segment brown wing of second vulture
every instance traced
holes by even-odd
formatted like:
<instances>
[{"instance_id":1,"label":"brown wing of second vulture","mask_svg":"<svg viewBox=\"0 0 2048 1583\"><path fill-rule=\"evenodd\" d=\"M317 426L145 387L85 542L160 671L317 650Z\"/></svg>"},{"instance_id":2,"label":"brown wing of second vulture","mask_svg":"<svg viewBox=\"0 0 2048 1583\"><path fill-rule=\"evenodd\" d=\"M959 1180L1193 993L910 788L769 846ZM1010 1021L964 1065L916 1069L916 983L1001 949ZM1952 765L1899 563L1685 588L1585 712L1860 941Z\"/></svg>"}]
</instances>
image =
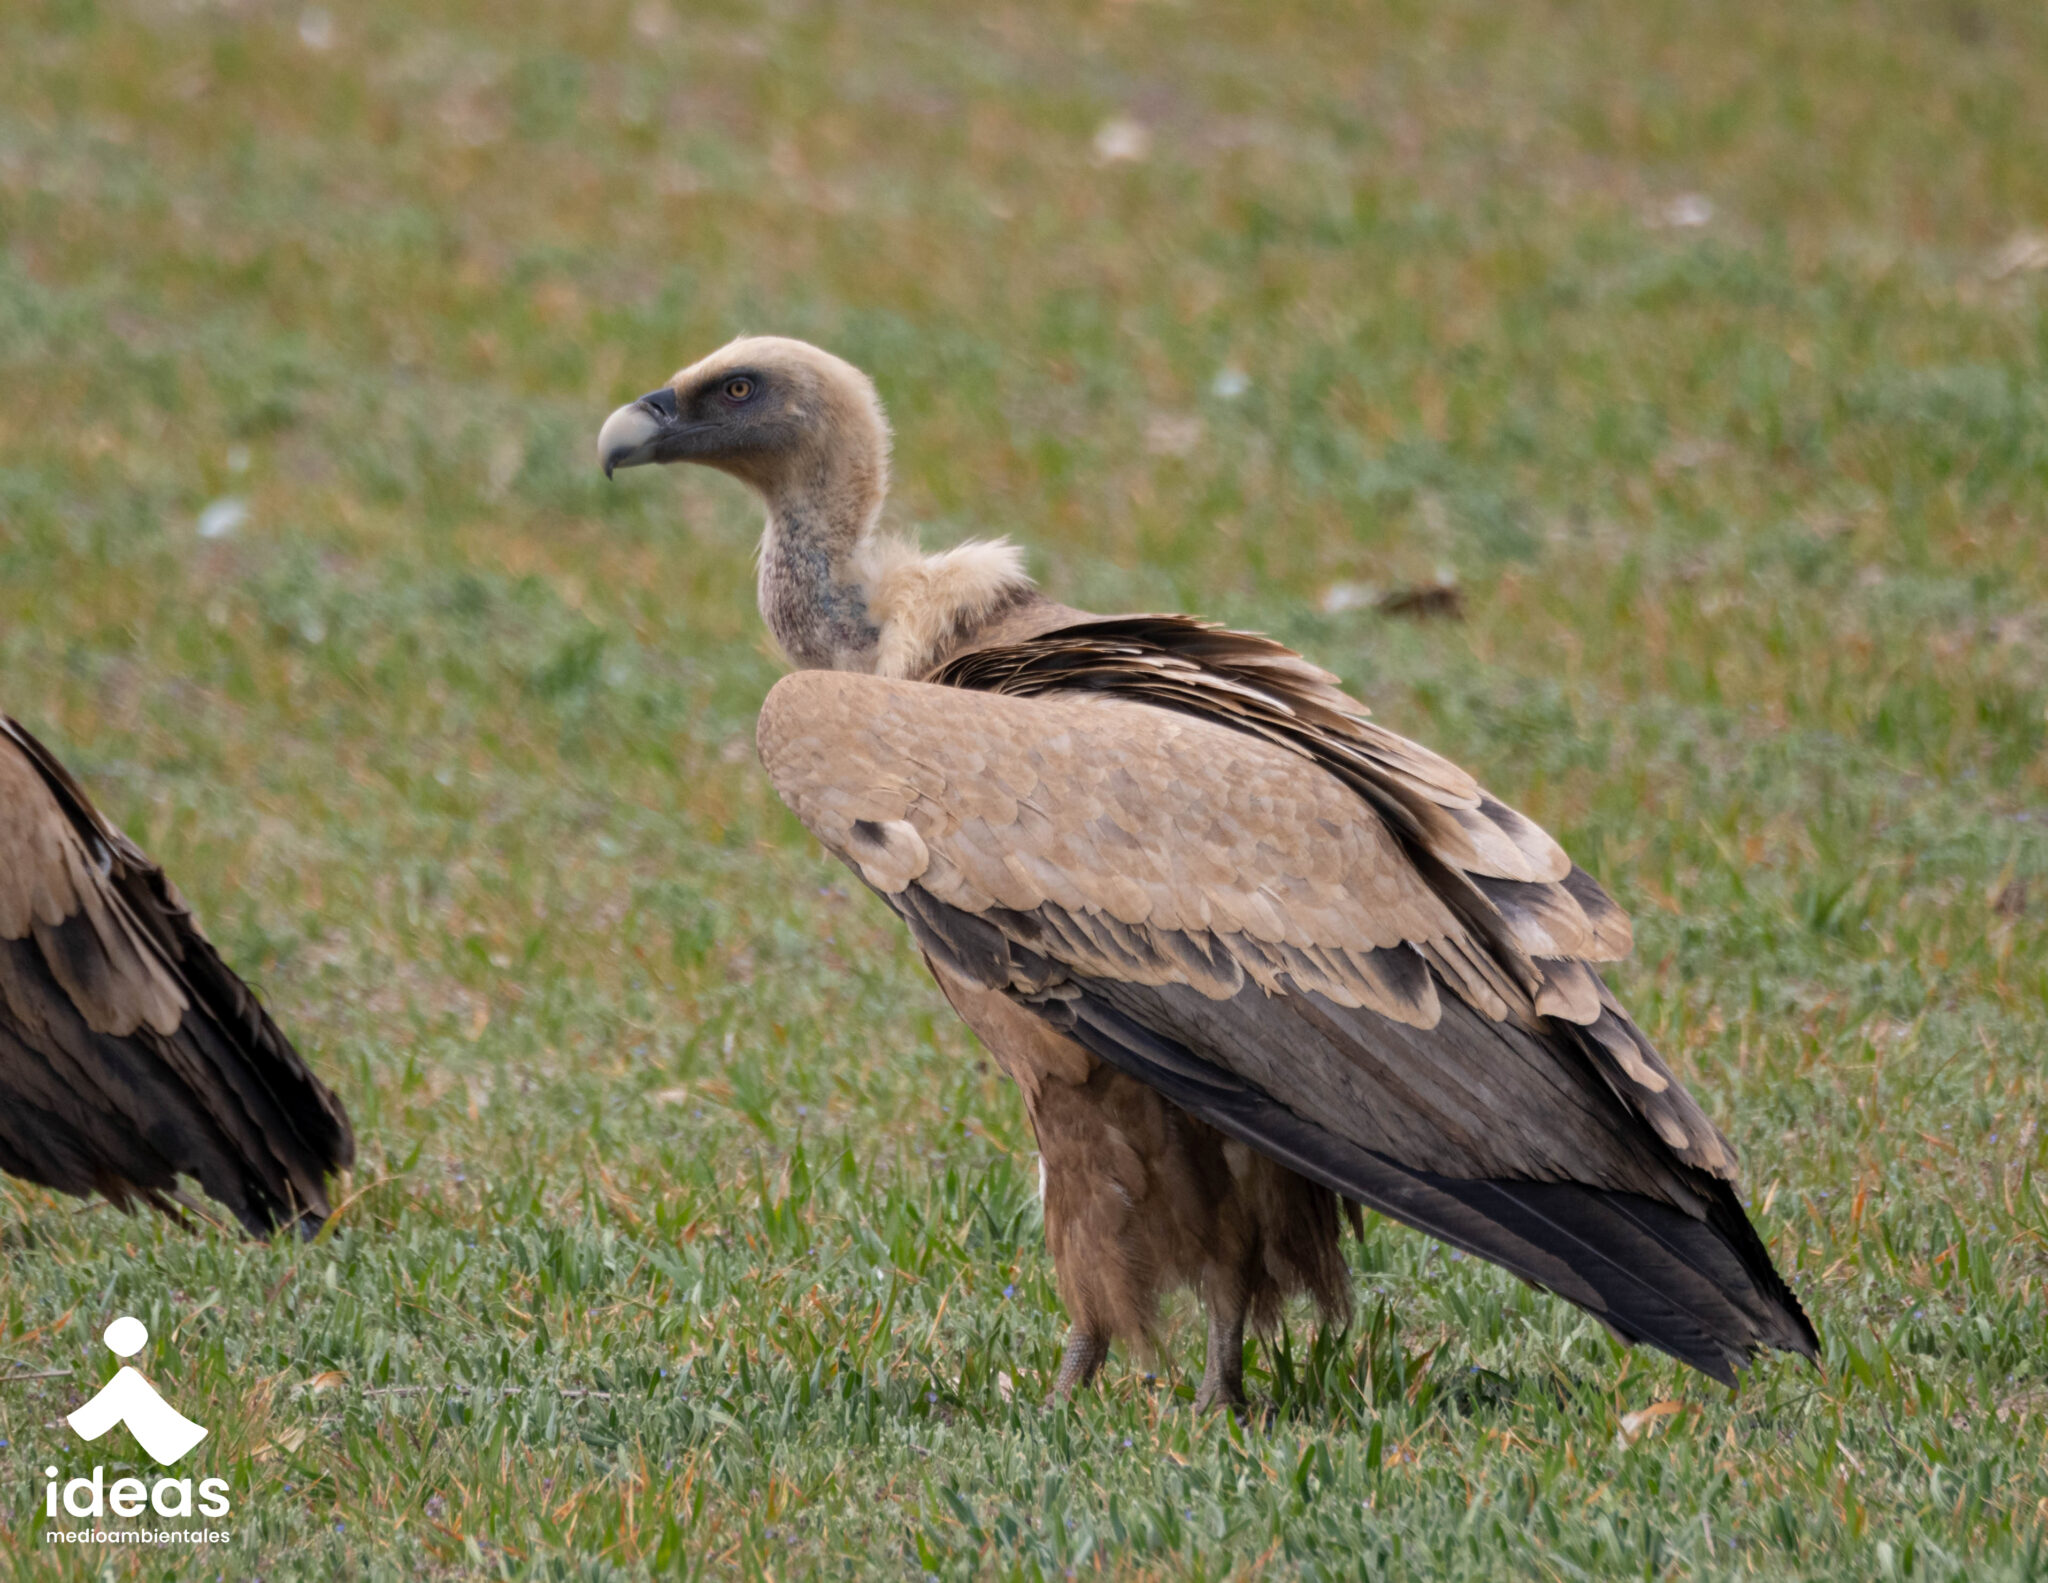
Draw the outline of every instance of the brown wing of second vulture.
<instances>
[{"instance_id":1,"label":"brown wing of second vulture","mask_svg":"<svg viewBox=\"0 0 2048 1583\"><path fill-rule=\"evenodd\" d=\"M1232 1142L1311 1183L1491 1260L1595 1313L1626 1340L1650 1343L1721 1380L1765 1346L1813 1355L1817 1338L1735 1198L1731 1149L1608 991L1593 966L1629 951L1628 919L1550 837L1435 754L1378 727L1327 676L1277 644L1177 617L1094 620L958 655L924 682L806 670L777 683L760 714L759 748L776 788L808 827L902 915L961 1010L998 1051L1030 1036L988 1002L1007 1001ZM1308 1270L1290 1284L1321 1293L1329 1274ZM1234 1395L1232 1378L1208 1381L1208 1394Z\"/></svg>"},{"instance_id":2,"label":"brown wing of second vulture","mask_svg":"<svg viewBox=\"0 0 2048 1583\"><path fill-rule=\"evenodd\" d=\"M137 1199L174 1215L179 1175L191 1175L253 1235L290 1224L317 1225L330 1213L324 1178L353 1160L353 1140L345 1113L247 988L221 960L162 871L101 815L58 761L21 725L0 715L0 1170L72 1194L100 1192L124 1207Z\"/></svg>"}]
</instances>

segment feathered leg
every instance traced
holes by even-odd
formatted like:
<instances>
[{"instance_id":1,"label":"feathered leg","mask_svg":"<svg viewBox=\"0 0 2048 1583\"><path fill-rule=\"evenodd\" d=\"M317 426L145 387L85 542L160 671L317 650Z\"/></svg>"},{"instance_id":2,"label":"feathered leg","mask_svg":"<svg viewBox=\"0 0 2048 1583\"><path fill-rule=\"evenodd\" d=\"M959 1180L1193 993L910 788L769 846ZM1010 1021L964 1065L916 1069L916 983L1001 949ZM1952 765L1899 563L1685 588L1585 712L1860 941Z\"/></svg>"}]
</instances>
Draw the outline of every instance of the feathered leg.
<instances>
[{"instance_id":1,"label":"feathered leg","mask_svg":"<svg viewBox=\"0 0 2048 1583\"><path fill-rule=\"evenodd\" d=\"M1070 1332L1065 1353L1052 1392L1054 1399L1067 1399L1077 1389L1088 1386L1108 1355L1108 1341L1077 1325Z\"/></svg>"},{"instance_id":2,"label":"feathered leg","mask_svg":"<svg viewBox=\"0 0 2048 1583\"><path fill-rule=\"evenodd\" d=\"M1203 1293L1208 1323L1208 1342L1204 1376L1194 1402L1197 1411L1206 1411L1219 1406L1235 1411L1247 1403L1243 1388L1243 1345L1247 1307L1244 1283L1216 1273L1212 1268Z\"/></svg>"}]
</instances>

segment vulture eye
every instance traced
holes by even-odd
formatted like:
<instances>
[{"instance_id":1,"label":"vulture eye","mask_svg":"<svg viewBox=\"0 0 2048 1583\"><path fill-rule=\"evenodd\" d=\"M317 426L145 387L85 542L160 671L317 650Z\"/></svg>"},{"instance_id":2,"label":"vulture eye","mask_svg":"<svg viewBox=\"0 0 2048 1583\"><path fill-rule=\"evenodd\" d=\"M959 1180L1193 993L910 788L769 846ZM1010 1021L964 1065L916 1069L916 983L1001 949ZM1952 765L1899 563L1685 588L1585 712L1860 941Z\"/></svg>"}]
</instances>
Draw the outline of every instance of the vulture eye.
<instances>
[{"instance_id":1,"label":"vulture eye","mask_svg":"<svg viewBox=\"0 0 2048 1583\"><path fill-rule=\"evenodd\" d=\"M723 388L723 394L730 402L739 403L748 400L754 392L755 386L752 380L742 377L735 377L727 381Z\"/></svg>"}]
</instances>

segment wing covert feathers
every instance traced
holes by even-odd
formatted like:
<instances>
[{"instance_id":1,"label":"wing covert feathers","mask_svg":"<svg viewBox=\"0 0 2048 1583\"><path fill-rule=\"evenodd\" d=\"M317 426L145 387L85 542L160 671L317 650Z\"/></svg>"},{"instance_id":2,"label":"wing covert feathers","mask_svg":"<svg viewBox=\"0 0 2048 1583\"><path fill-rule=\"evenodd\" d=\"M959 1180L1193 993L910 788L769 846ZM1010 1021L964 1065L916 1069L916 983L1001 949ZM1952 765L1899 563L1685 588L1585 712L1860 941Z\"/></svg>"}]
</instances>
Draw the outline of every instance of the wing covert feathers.
<instances>
[{"instance_id":1,"label":"wing covert feathers","mask_svg":"<svg viewBox=\"0 0 2048 1583\"><path fill-rule=\"evenodd\" d=\"M1090 622L951 660L927 683L812 671L785 677L763 703L758 743L773 784L802 821L902 915L925 952L967 981L1000 991L1211 1124L1317 1182L1513 1269L1720 1379L1761 1345L1813 1353L1813 1332L1732 1197L1733 1152L1604 986L1594 966L1629 950L1627 916L1540 830L1439 757L1372 724L1330 677L1275 643L1174 617Z\"/></svg>"},{"instance_id":2,"label":"wing covert feathers","mask_svg":"<svg viewBox=\"0 0 2048 1583\"><path fill-rule=\"evenodd\" d=\"M0 1099L0 1169L72 1193L102 1192L120 1204L139 1199L170 1212L179 1174L191 1174L253 1234L328 1214L325 1177L353 1160L353 1140L343 1108L196 927L189 909L159 868L100 815L59 762L26 729L0 715Z\"/></svg>"},{"instance_id":3,"label":"wing covert feathers","mask_svg":"<svg viewBox=\"0 0 2048 1583\"><path fill-rule=\"evenodd\" d=\"M773 689L760 717L760 750L778 791L814 833L911 917L910 889L974 918L1063 974L1159 987L1181 984L1219 1002L1252 985L1269 997L1307 994L1426 1033L1439 1025L1446 995L1525 1034L1574 1023L1602 1081L1691 1166L1730 1176L1733 1152L1680 1087L1652 1065L1578 951L1595 932L1582 902L1561 883L1527 906L1520 948L1481 890L1413 846L1375 804L1281 743L1194 714L1103 691L969 697L955 688L840 673L796 672ZM1488 880L1498 890L1533 884Z\"/></svg>"}]
</instances>

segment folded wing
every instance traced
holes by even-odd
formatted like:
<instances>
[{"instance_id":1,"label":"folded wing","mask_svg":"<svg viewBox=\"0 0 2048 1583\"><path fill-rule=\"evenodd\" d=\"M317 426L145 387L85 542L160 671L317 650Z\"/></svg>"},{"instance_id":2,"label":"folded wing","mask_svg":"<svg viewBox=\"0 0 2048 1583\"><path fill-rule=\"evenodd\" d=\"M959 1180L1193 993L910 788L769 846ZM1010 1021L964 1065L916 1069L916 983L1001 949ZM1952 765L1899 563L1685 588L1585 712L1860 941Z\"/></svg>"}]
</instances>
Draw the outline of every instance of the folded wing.
<instances>
[{"instance_id":1,"label":"folded wing","mask_svg":"<svg viewBox=\"0 0 2048 1583\"><path fill-rule=\"evenodd\" d=\"M140 1200L170 1212L179 1174L191 1175L252 1233L327 1217L326 1176L352 1162L354 1141L343 1108L196 927L185 903L158 867L101 816L58 761L18 723L0 715L0 1170L72 1193L102 1192L119 1204Z\"/></svg>"}]
</instances>

